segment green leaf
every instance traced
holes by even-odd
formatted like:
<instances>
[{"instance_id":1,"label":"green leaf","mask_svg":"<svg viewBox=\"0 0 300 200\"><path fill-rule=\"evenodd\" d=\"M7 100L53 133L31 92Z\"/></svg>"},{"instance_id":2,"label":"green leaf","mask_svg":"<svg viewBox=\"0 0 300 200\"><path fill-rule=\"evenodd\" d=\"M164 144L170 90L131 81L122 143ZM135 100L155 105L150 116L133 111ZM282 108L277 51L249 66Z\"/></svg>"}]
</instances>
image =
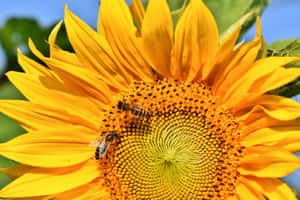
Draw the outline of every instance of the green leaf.
<instances>
[{"instance_id":1,"label":"green leaf","mask_svg":"<svg viewBox=\"0 0 300 200\"><path fill-rule=\"evenodd\" d=\"M0 173L0 190L2 188L11 182L12 180L8 177L2 173Z\"/></svg>"},{"instance_id":2,"label":"green leaf","mask_svg":"<svg viewBox=\"0 0 300 200\"><path fill-rule=\"evenodd\" d=\"M269 45L268 44L268 49L274 53L274 54L278 54L282 51L286 51L284 50L286 49L294 43L298 41L299 39L297 38L295 39L290 39L280 40L276 41Z\"/></svg>"},{"instance_id":3,"label":"green leaf","mask_svg":"<svg viewBox=\"0 0 300 200\"><path fill-rule=\"evenodd\" d=\"M0 156L0 168L7 168L15 166L19 164L19 163L16 162L12 160L6 158L2 156Z\"/></svg>"},{"instance_id":4,"label":"green leaf","mask_svg":"<svg viewBox=\"0 0 300 200\"><path fill-rule=\"evenodd\" d=\"M240 19L236 21L236 22L232 24L225 30L220 34L220 41L222 41L234 31L238 28L239 25L243 25L244 24L253 16L254 12L254 10L251 11L240 17ZM242 30L241 31L242 33Z\"/></svg>"},{"instance_id":5,"label":"green leaf","mask_svg":"<svg viewBox=\"0 0 300 200\"><path fill-rule=\"evenodd\" d=\"M212 12L217 22L220 33L222 33L234 23L242 16L247 12L251 5L252 1L250 0L204 0L205 3Z\"/></svg>"},{"instance_id":6,"label":"green leaf","mask_svg":"<svg viewBox=\"0 0 300 200\"><path fill-rule=\"evenodd\" d=\"M300 57L300 38L295 38L297 39L293 39L279 40L269 45L268 48L267 56L293 56ZM298 79L286 85L274 90L269 93L287 97L292 97L297 95L300 94L300 78L298 78ZM294 67L300 67L300 61L297 61L286 65L287 68Z\"/></svg>"},{"instance_id":7,"label":"green leaf","mask_svg":"<svg viewBox=\"0 0 300 200\"><path fill-rule=\"evenodd\" d=\"M298 38L294 39L279 40L273 43L268 46L268 52L267 56L293 56L300 57L300 39ZM288 65L287 67L300 67L300 62L298 61Z\"/></svg>"},{"instance_id":8,"label":"green leaf","mask_svg":"<svg viewBox=\"0 0 300 200\"><path fill-rule=\"evenodd\" d=\"M252 27L252 26L256 21L256 17L261 15L265 9L269 4L271 0L252 0L252 3L250 7L245 14L247 13L251 13L251 14L248 18L242 25L241 35L247 32L248 29Z\"/></svg>"},{"instance_id":9,"label":"green leaf","mask_svg":"<svg viewBox=\"0 0 300 200\"><path fill-rule=\"evenodd\" d=\"M298 79L288 84L277 89L271 91L270 94L281 95L279 96L289 97L293 97L299 94L300 94L300 78L298 78Z\"/></svg>"},{"instance_id":10,"label":"green leaf","mask_svg":"<svg viewBox=\"0 0 300 200\"><path fill-rule=\"evenodd\" d=\"M241 35L244 33L252 26L256 19L256 16L260 15L266 7L269 4L270 0L203 0L210 9L215 17L220 33L220 39L222 40L234 30L239 24L243 26L242 27Z\"/></svg>"}]
</instances>

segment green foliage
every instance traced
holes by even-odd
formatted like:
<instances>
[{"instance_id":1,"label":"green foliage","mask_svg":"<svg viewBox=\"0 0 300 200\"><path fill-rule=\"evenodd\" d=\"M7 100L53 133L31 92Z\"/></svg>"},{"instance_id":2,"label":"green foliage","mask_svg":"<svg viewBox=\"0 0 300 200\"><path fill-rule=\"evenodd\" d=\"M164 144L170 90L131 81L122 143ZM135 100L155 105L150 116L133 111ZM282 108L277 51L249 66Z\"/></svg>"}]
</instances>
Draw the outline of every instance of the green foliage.
<instances>
[{"instance_id":1,"label":"green foliage","mask_svg":"<svg viewBox=\"0 0 300 200\"><path fill-rule=\"evenodd\" d=\"M19 126L16 122L4 115L4 114L0 113L0 128L1 126L0 133L0 141L1 143L9 140L25 132L25 130ZM1 79L0 90L0 99L24 99L24 96L9 82L5 79ZM17 163L13 161L0 156L0 168L5 168L15 166ZM8 183L9 179L4 175L0 173L0 188L6 184L3 183Z\"/></svg>"},{"instance_id":2,"label":"green foliage","mask_svg":"<svg viewBox=\"0 0 300 200\"><path fill-rule=\"evenodd\" d=\"M0 133L0 142L4 142L9 140L10 139L15 137L25 132L16 122L4 115L5 114L0 113L0 124L1 128Z\"/></svg>"},{"instance_id":3,"label":"green foliage","mask_svg":"<svg viewBox=\"0 0 300 200\"><path fill-rule=\"evenodd\" d=\"M16 88L16 87L7 80L5 79L1 79L0 86L0 99L25 99L25 98Z\"/></svg>"},{"instance_id":4,"label":"green foliage","mask_svg":"<svg viewBox=\"0 0 300 200\"><path fill-rule=\"evenodd\" d=\"M268 56L293 56L300 57L300 38L295 38L297 39L293 39L279 40L273 43L268 46L267 55ZM297 95L300 94L300 78L298 78L298 79L284 86L274 90L269 93L288 97L292 97ZM299 61L288 64L286 67L288 68L293 67L300 67L300 61Z\"/></svg>"},{"instance_id":5,"label":"green foliage","mask_svg":"<svg viewBox=\"0 0 300 200\"><path fill-rule=\"evenodd\" d=\"M7 62L6 71L11 70L21 71L21 70L17 62L17 58L16 54L17 52L17 48L21 48L22 51L30 57L38 61L39 61L28 49L28 38L32 38L39 50L45 55L49 55L49 50L48 45L46 41L50 32L54 26L46 27L42 27L38 24L36 20L32 19L20 18L10 18L6 23L0 30L0 42L6 54ZM72 50L71 46L68 42L65 29L63 27L58 38L57 44L68 50Z\"/></svg>"},{"instance_id":6,"label":"green foliage","mask_svg":"<svg viewBox=\"0 0 300 200\"><path fill-rule=\"evenodd\" d=\"M15 70L20 71L20 68L16 62L17 58L16 56L17 48L20 48L24 51L28 50L27 43L28 38L31 37L38 41L42 41L39 46L44 51L46 51L46 43L44 42L46 38L45 37L48 31L41 28L37 22L33 19L24 19L10 18L6 23L0 30L0 41L2 46L6 53L7 61L7 70ZM22 52L25 53L27 52Z\"/></svg>"},{"instance_id":7,"label":"green foliage","mask_svg":"<svg viewBox=\"0 0 300 200\"><path fill-rule=\"evenodd\" d=\"M4 142L25 132L18 124L11 119L5 116L4 114L0 113L0 127L1 125L0 134L0 142ZM2 78L2 81L0 85L0 99L25 99L23 95L9 82L7 80L3 80Z\"/></svg>"}]
</instances>

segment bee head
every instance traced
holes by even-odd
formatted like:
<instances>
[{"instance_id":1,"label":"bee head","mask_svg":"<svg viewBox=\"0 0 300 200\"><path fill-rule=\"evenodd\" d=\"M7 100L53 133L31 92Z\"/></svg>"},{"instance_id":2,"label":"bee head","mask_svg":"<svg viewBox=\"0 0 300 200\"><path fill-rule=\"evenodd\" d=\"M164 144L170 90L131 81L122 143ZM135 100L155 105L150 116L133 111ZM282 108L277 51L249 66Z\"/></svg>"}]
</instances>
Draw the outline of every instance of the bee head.
<instances>
[{"instance_id":1,"label":"bee head","mask_svg":"<svg viewBox=\"0 0 300 200\"><path fill-rule=\"evenodd\" d=\"M113 141L114 137L116 137L117 139L118 136L116 132L114 131L112 131L110 135L109 133L106 137L106 141L110 142Z\"/></svg>"},{"instance_id":2,"label":"bee head","mask_svg":"<svg viewBox=\"0 0 300 200\"><path fill-rule=\"evenodd\" d=\"M117 132L113 131L112 130L112 135L117 138L118 136Z\"/></svg>"}]
</instances>

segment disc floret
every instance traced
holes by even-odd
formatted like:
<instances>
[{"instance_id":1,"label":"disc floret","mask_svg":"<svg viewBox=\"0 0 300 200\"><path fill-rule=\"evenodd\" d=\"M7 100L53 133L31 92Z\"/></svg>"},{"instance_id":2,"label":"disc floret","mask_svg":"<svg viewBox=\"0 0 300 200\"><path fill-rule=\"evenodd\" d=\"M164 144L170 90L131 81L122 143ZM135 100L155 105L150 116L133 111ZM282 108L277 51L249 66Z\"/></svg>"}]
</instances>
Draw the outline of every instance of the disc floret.
<instances>
[{"instance_id":1,"label":"disc floret","mask_svg":"<svg viewBox=\"0 0 300 200\"><path fill-rule=\"evenodd\" d=\"M240 144L240 133L238 124L229 112L221 107L211 93L210 89L203 84L174 81L165 79L154 82L134 82L128 91L122 96L122 100L147 111L148 116L134 116L130 111L126 112L114 105L107 112L107 119L114 119L119 123L114 123L106 119L102 126L119 130L119 136L118 141L105 159L99 162L105 170L104 177L106 181L106 186L110 188L112 196L116 198L133 199L224 199L233 193L239 177L237 169L244 148Z\"/></svg>"}]
</instances>

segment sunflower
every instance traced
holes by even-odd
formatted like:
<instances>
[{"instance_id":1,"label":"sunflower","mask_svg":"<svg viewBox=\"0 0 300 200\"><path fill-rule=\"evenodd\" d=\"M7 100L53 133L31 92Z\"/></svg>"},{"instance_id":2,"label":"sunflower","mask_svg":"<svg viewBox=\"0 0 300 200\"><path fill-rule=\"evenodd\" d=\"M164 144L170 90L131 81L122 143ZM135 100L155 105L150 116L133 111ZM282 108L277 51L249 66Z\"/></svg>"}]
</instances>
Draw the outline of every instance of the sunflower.
<instances>
[{"instance_id":1,"label":"sunflower","mask_svg":"<svg viewBox=\"0 0 300 200\"><path fill-rule=\"evenodd\" d=\"M300 160L291 153L300 150L300 104L290 99L270 94L267 92L292 81L300 75L300 68L283 68L287 64L300 59L295 57L270 57L256 60L262 42L260 18L257 19L257 34L253 41L235 47L241 26L220 43L218 30L213 15L201 0L191 0L178 22L174 32L169 8L165 0L150 0L146 13L140 0L134 0L129 9L124 0L102 0L99 15L97 33L66 8L64 20L69 40L75 53L63 50L54 43L62 22L58 23L49 36L50 56L46 58L29 39L29 48L47 67L38 63L18 52L18 60L25 72L8 72L7 76L28 100L0 100L0 110L23 126L28 132L0 145L0 154L22 164L0 170L14 180L0 191L0 197L12 199L90 199L191 199L214 200L269 200L296 199L295 193L278 178L288 175L300 167Z\"/></svg>"}]
</instances>

